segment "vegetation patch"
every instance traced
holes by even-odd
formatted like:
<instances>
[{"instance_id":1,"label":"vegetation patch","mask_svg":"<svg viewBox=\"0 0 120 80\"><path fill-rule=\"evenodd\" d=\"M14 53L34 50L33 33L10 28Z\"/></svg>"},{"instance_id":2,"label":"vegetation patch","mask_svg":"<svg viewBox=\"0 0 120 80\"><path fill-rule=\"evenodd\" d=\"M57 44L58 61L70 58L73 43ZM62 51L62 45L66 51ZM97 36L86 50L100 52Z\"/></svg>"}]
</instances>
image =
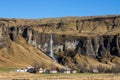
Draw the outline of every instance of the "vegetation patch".
<instances>
[{"instance_id":1,"label":"vegetation patch","mask_svg":"<svg viewBox=\"0 0 120 80\"><path fill-rule=\"evenodd\" d=\"M17 68L12 68L0 67L0 72L6 72L13 71Z\"/></svg>"}]
</instances>

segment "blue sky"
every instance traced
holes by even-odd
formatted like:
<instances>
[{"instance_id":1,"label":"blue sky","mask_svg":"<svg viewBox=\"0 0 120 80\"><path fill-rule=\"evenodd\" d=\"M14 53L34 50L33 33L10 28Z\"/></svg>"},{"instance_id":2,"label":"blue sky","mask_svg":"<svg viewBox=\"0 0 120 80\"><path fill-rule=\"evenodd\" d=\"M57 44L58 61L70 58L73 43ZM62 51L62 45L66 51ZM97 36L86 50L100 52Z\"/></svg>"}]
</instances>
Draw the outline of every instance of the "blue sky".
<instances>
[{"instance_id":1,"label":"blue sky","mask_svg":"<svg viewBox=\"0 0 120 80\"><path fill-rule=\"evenodd\" d=\"M0 17L7 18L53 18L57 17L74 16L88 16L105 15L111 15L116 14L114 15L120 14L120 0L0 0Z\"/></svg>"}]
</instances>

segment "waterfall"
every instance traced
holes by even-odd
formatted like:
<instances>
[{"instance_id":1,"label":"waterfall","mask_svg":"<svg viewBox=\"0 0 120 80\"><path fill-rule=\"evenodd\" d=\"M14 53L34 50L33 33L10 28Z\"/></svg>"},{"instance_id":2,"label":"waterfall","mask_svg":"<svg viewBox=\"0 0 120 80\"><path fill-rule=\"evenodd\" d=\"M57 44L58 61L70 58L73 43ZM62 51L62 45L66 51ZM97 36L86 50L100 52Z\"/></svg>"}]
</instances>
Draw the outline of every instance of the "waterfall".
<instances>
[{"instance_id":1,"label":"waterfall","mask_svg":"<svg viewBox=\"0 0 120 80\"><path fill-rule=\"evenodd\" d=\"M50 39L50 56L54 61L55 59L53 51L53 39L51 34Z\"/></svg>"}]
</instances>

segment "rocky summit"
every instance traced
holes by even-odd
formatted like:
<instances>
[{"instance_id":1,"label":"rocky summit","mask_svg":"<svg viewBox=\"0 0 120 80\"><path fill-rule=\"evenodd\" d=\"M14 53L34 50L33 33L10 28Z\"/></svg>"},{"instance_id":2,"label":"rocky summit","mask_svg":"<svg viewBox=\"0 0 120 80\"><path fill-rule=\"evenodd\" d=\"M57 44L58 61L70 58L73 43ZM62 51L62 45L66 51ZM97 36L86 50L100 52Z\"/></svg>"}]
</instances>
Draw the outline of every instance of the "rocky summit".
<instances>
[{"instance_id":1,"label":"rocky summit","mask_svg":"<svg viewBox=\"0 0 120 80\"><path fill-rule=\"evenodd\" d=\"M81 71L83 70L88 71L92 69L95 69L110 70L119 66L120 66L120 15L113 15L111 16L100 16L80 17L69 17L55 18L35 19L12 19L0 18L0 66L30 66L36 65L43 66L47 68L55 67L59 67L61 68L65 66L70 67L68 68L75 69ZM52 34L53 42L53 53L56 60L55 62L50 56L50 37Z\"/></svg>"}]
</instances>

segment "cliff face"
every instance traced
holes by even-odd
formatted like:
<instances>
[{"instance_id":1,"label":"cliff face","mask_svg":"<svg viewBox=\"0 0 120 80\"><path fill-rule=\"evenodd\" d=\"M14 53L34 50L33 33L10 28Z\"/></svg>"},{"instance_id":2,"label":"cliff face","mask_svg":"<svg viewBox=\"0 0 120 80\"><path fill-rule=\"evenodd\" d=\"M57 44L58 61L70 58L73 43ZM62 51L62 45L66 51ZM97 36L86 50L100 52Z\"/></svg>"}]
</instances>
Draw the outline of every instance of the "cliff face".
<instances>
[{"instance_id":1,"label":"cliff face","mask_svg":"<svg viewBox=\"0 0 120 80\"><path fill-rule=\"evenodd\" d=\"M71 18L73 17L67 18L50 19L32 20L12 19L1 19L0 22L0 48L9 47L10 44L9 41L17 42L15 43L20 44L19 42L19 38L21 37L25 39L27 43L25 43L33 46L38 49L42 51L49 56L50 50L50 43L49 45L50 39L50 35L53 35L53 42L54 40L53 47L54 53L57 60L59 64L67 65L72 68L79 68L78 63L79 65L82 61L82 64L88 65L92 65L91 61L90 63L89 60L93 61L90 59L94 59L98 65L102 63L108 66L109 65L116 65L120 64L119 62L120 50L120 16L106 16L102 17L83 17L81 18L77 17ZM85 59L89 59L85 57L90 57L90 58L88 61ZM118 62L116 59L117 56Z\"/></svg>"}]
</instances>

